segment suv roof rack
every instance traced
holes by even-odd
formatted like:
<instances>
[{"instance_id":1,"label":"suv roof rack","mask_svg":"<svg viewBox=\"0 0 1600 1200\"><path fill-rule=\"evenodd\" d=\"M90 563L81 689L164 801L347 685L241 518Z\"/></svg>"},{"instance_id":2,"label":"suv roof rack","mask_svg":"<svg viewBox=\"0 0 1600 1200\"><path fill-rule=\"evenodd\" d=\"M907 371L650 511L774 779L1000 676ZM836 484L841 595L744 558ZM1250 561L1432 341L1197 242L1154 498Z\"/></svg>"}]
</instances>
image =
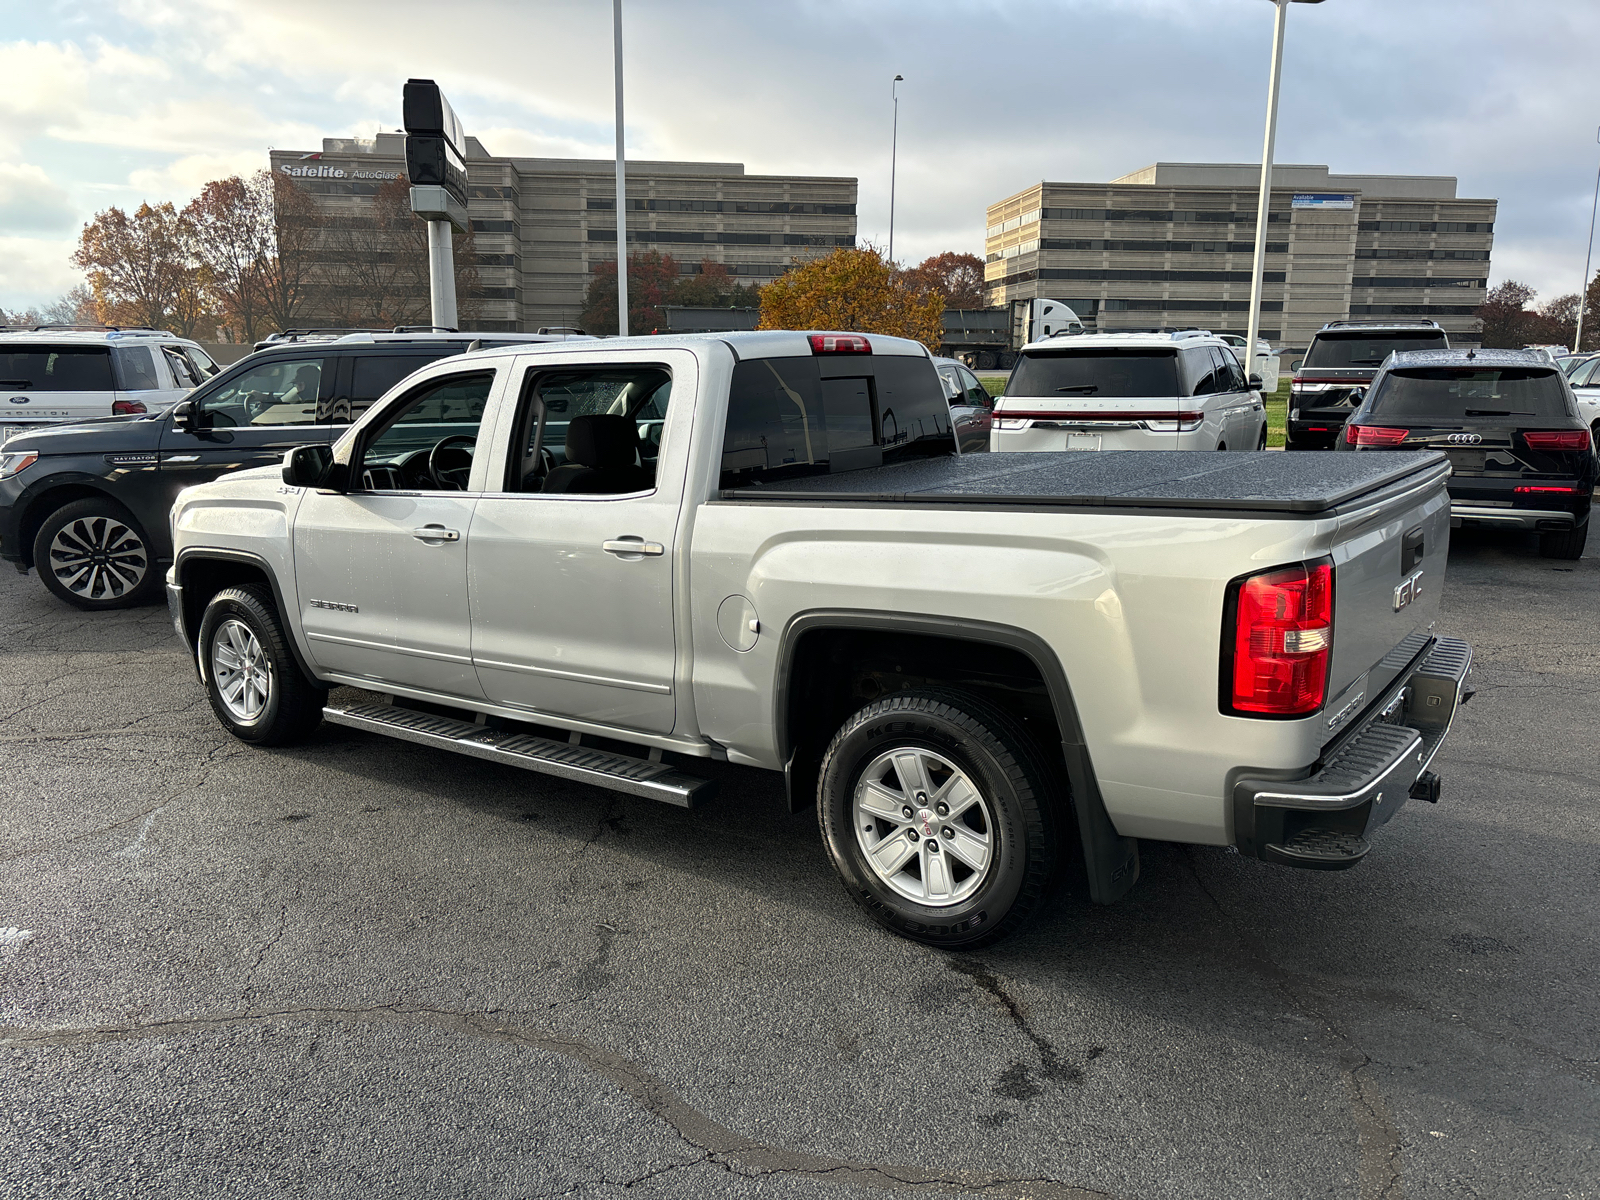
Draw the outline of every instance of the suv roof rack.
<instances>
[{"instance_id":1,"label":"suv roof rack","mask_svg":"<svg viewBox=\"0 0 1600 1200\"><path fill-rule=\"evenodd\" d=\"M387 332L395 334L424 333L440 332L447 333L457 333L462 332L455 327L451 327L431 325L419 325L415 326L397 326Z\"/></svg>"},{"instance_id":2,"label":"suv roof rack","mask_svg":"<svg viewBox=\"0 0 1600 1200\"><path fill-rule=\"evenodd\" d=\"M1441 328L1436 321L1429 319L1417 319L1413 320L1369 321L1337 321L1326 323L1321 329L1326 330L1344 328L1393 328L1398 327Z\"/></svg>"},{"instance_id":3,"label":"suv roof rack","mask_svg":"<svg viewBox=\"0 0 1600 1200\"><path fill-rule=\"evenodd\" d=\"M588 336L585 330L580 327L558 326L538 327L536 333L540 335L573 334Z\"/></svg>"},{"instance_id":4,"label":"suv roof rack","mask_svg":"<svg viewBox=\"0 0 1600 1200\"><path fill-rule=\"evenodd\" d=\"M29 326L6 326L6 330L24 330L30 332L59 331L75 331L121 333L147 334L178 337L182 336L167 330L138 326L122 326L88 323L43 323Z\"/></svg>"},{"instance_id":5,"label":"suv roof rack","mask_svg":"<svg viewBox=\"0 0 1600 1200\"><path fill-rule=\"evenodd\" d=\"M323 327L319 328L294 328L273 333L257 342L258 347L281 342L293 342L316 337L332 337L355 333L387 333L391 331L387 328L359 327Z\"/></svg>"}]
</instances>

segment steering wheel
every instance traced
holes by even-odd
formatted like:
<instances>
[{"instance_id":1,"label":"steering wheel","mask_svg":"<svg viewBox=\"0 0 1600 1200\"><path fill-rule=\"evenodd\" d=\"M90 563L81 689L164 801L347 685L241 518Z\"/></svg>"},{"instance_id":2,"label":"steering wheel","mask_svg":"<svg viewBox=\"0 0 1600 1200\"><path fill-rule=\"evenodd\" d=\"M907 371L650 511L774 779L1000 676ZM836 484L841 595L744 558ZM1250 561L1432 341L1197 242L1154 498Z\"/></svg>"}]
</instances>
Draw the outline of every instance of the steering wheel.
<instances>
[{"instance_id":1,"label":"steering wheel","mask_svg":"<svg viewBox=\"0 0 1600 1200\"><path fill-rule=\"evenodd\" d=\"M259 391L250 391L243 396L242 405L252 423L269 409L279 403L279 398L273 394Z\"/></svg>"},{"instance_id":2,"label":"steering wheel","mask_svg":"<svg viewBox=\"0 0 1600 1200\"><path fill-rule=\"evenodd\" d=\"M439 490L467 490L473 457L470 447L475 446L476 435L450 435L437 442L429 453L427 461L428 474ZM446 467L441 451L454 450L467 461Z\"/></svg>"}]
</instances>

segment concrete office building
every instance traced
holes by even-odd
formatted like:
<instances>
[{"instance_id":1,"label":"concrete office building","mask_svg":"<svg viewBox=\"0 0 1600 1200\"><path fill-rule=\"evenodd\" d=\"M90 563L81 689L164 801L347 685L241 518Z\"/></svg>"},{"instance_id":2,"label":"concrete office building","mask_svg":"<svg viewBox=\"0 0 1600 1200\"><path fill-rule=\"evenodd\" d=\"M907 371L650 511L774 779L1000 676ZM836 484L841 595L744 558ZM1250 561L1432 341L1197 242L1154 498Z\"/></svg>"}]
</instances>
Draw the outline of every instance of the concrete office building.
<instances>
[{"instance_id":1,"label":"concrete office building","mask_svg":"<svg viewBox=\"0 0 1600 1200\"><path fill-rule=\"evenodd\" d=\"M542 326L576 326L593 265L616 258L615 167L611 161L493 157L476 138L468 137L469 215L475 235L483 317L473 325L488 330L533 331ZM855 245L857 186L855 178L746 175L742 163L629 162L627 235L630 254L653 249L672 256L683 273L698 272L703 258L722 263L743 283L764 284L783 272L795 258ZM330 214L357 217L381 184L405 173L403 134L381 133L370 139L326 138L320 152L274 151L270 155L272 170L290 175Z\"/></svg>"},{"instance_id":2,"label":"concrete office building","mask_svg":"<svg viewBox=\"0 0 1600 1200\"><path fill-rule=\"evenodd\" d=\"M987 208L986 280L989 305L1044 296L1067 302L1091 329L1198 327L1243 334L1247 327L1260 165L1158 163L1106 184L1041 182ZM1433 319L1447 330L1453 344L1475 344L1473 311L1484 302L1497 201L1457 198L1455 177L1332 175L1326 166L1277 164L1274 169L1267 238L1261 329L1273 345L1302 350L1323 323L1336 320Z\"/></svg>"}]
</instances>

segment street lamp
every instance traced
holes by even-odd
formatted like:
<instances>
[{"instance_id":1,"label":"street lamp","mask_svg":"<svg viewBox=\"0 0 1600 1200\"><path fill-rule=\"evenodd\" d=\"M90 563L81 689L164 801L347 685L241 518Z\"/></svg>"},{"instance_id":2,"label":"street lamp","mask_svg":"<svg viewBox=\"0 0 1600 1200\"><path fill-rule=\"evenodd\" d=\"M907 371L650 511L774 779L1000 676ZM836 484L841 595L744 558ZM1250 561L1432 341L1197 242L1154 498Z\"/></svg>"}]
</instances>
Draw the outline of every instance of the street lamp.
<instances>
[{"instance_id":1,"label":"street lamp","mask_svg":"<svg viewBox=\"0 0 1600 1200\"><path fill-rule=\"evenodd\" d=\"M891 189L889 223L888 256L891 266L894 261L893 248L894 234L895 180L896 166L898 110L897 85L904 79L902 75L897 74L892 83L892 97L894 109L891 156Z\"/></svg>"},{"instance_id":2,"label":"street lamp","mask_svg":"<svg viewBox=\"0 0 1600 1200\"><path fill-rule=\"evenodd\" d=\"M614 22L615 129L616 145L616 201L617 290L619 313L619 336L628 337L628 283L627 278L628 258L626 244L626 176L625 172L622 26L621 0L613 0Z\"/></svg>"},{"instance_id":3,"label":"street lamp","mask_svg":"<svg viewBox=\"0 0 1600 1200\"><path fill-rule=\"evenodd\" d=\"M1600 208L1600 172L1597 172L1597 179L1594 204L1592 204L1591 223L1586 251L1585 267L1579 293L1579 305L1573 351L1576 355L1580 350L1581 338L1590 278L1590 265L1594 235L1596 210ZM1597 131L1597 141L1600 141L1600 131Z\"/></svg>"},{"instance_id":4,"label":"street lamp","mask_svg":"<svg viewBox=\"0 0 1600 1200\"><path fill-rule=\"evenodd\" d=\"M1288 3L1321 3L1323 0L1271 0L1276 9L1265 135L1258 200L1257 221L1253 261L1251 294L1246 339L1247 373L1254 371L1259 336L1265 249L1271 189L1271 181L1284 35Z\"/></svg>"}]
</instances>

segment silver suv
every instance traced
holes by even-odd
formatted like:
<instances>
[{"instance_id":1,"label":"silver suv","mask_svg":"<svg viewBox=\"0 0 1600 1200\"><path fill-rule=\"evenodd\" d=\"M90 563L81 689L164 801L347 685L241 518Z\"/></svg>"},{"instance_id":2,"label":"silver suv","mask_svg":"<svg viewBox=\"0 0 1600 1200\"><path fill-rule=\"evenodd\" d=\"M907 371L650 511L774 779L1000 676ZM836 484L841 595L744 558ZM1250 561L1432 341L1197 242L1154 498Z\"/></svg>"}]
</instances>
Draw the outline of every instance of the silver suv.
<instances>
[{"instance_id":1,"label":"silver suv","mask_svg":"<svg viewBox=\"0 0 1600 1200\"><path fill-rule=\"evenodd\" d=\"M218 373L219 368L196 342L165 331L104 326L39 325L26 328L4 327L0 334L0 441L41 426L118 415L136 415L169 410L193 388Z\"/></svg>"}]
</instances>

